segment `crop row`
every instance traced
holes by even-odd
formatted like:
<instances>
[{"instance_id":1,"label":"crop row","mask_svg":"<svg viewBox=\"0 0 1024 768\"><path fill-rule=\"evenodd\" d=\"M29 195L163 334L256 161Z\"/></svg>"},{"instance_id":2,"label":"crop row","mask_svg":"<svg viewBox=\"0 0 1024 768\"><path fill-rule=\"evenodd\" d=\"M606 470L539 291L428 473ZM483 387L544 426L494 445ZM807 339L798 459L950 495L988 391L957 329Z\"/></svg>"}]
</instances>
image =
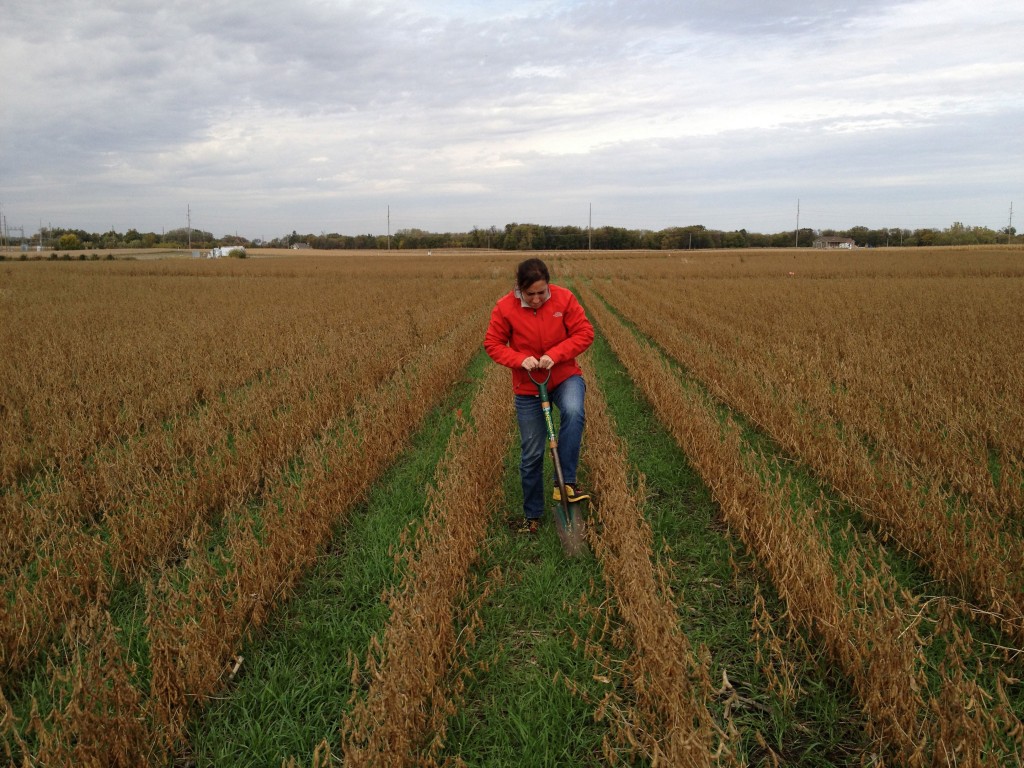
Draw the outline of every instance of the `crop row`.
<instances>
[{"instance_id":1,"label":"crop row","mask_svg":"<svg viewBox=\"0 0 1024 768\"><path fill-rule=\"evenodd\" d=\"M2 572L9 598L0 608L0 667L10 673L21 669L66 620L109 589L120 576L136 581L179 553L182 539L196 526L215 525L222 509L252 499L307 441L345 419L355 400L422 347L407 325L392 339L393 328L348 339L329 355L311 356L284 376L250 388L242 396L212 404L194 418L182 418L168 429L143 435L117 451L96 458L92 466L63 472L61 490L29 500L10 493L5 502L23 501L8 518L8 555ZM441 311L416 319L416 327L435 339L449 322ZM97 523L83 527L73 511L82 499L81 488L89 488ZM457 310L480 304L480 297L469 293L452 303ZM388 343L390 355L378 353ZM353 366L350 355L363 362Z\"/></svg>"},{"instance_id":2,"label":"crop row","mask_svg":"<svg viewBox=\"0 0 1024 768\"><path fill-rule=\"evenodd\" d=\"M380 281L381 261L364 256L308 260L254 260L241 265L221 262L122 262L107 264L28 264L5 267L0 315L0 381L0 489L47 469L73 466L88 459L101 446L115 447L120 441L161 425L235 390L292 368L312 356L342 351L352 338L374 333L382 325L414 325L395 330L392 343L407 333L411 340L430 341L430 328L416 326L486 284L494 285L480 262L452 259L437 264L421 259L387 258L388 282Z\"/></svg>"},{"instance_id":3,"label":"crop row","mask_svg":"<svg viewBox=\"0 0 1024 768\"><path fill-rule=\"evenodd\" d=\"M856 389L855 381L875 382L841 412L851 423L837 420L836 403L844 401L833 380L821 382L816 377L837 363L827 347L786 351L767 330L760 339L753 328L771 328L773 322L752 313L716 319L700 300L689 303L671 290L660 297L645 297L644 311L638 311L636 287L616 284L615 290L605 292L618 310L710 388L711 392L765 430L782 448L801 459L887 536L921 560L959 596L975 600L1008 635L1018 641L1024 639L1024 549L1008 515L975 500L976 495L953 494L938 472L925 477L900 457L909 443L929 440L934 454L954 463L941 471L967 478L971 464L954 462L942 446L949 432L956 443L956 430L938 429L944 413L955 426L959 401L978 401L987 394L982 387L953 399L931 391L926 399L937 412L904 418L904 401L896 390L899 380L887 367L895 352L871 356L867 351L848 367L842 388ZM1019 462L1004 461L1003 506L1020 493ZM935 361L920 356L912 380L924 382L932 378ZM857 428L875 413L876 426L867 432ZM1012 419L1000 439L1015 441ZM920 332L916 337L918 346L927 346L933 337ZM975 433L987 425L983 422L959 431ZM683 306L698 306L692 315L679 309ZM828 338L824 320L816 333ZM910 365L910 357L904 357L901 365Z\"/></svg>"},{"instance_id":4,"label":"crop row","mask_svg":"<svg viewBox=\"0 0 1024 768\"><path fill-rule=\"evenodd\" d=\"M302 472L300 482L285 475L269 484L257 506L237 501L224 512L225 543L209 553L205 524L195 525L186 545L188 555L180 572L169 570L145 585L150 668L142 678L151 681L147 690L136 682L137 672L120 646L100 594L94 607L67 627L68 646L76 649L69 664L53 673L53 697L58 703L50 716L27 725L39 759L46 764L83 764L93 760L109 765L130 765L153 762L157 754L169 755L181 747L186 721L225 682L228 665L245 633L261 625L277 602L286 598L332 530L392 460L429 407L443 395L452 372L461 370L471 353L485 317L479 312L466 318L439 341L421 346L385 386L367 388L348 420L303 447L295 467ZM114 729L121 735L115 741L107 737Z\"/></svg>"},{"instance_id":5,"label":"crop row","mask_svg":"<svg viewBox=\"0 0 1024 768\"><path fill-rule=\"evenodd\" d=\"M311 318L301 317L300 291L321 290L316 281L302 285L252 279L230 286L216 279L188 279L169 273L158 280L140 277L134 264L121 264L115 269L72 269L64 265L32 265L33 270L11 270L10 297L3 305L2 346L7 351L0 362L0 375L6 383L0 404L0 480L6 485L41 468L75 466L101 446L151 428L219 395L295 363L320 334L305 335L291 344L282 344L281 326L268 325L268 318L288 318L305 329L316 328Z\"/></svg>"},{"instance_id":6,"label":"crop row","mask_svg":"<svg viewBox=\"0 0 1024 768\"><path fill-rule=\"evenodd\" d=\"M602 393L588 366L587 436L583 454L597 499L591 511L594 523L589 532L609 594L614 597L616 620L607 614L613 609L607 604L601 633L587 640L588 653L600 662L605 656L602 647L610 641L608 628L622 622L624 636L613 641L631 650L623 668L634 703L626 703L616 689L610 689L597 707L597 715L608 718L613 728L604 742L605 759L613 765L625 750L631 759L640 756L654 765L694 766L734 764L728 736L715 720L709 708L715 692L710 679L706 649L695 649L679 627L678 614L665 566L654 561L651 530L643 515L644 488L631 486L626 447L617 434ZM609 715L613 708L621 713L618 718Z\"/></svg>"},{"instance_id":7,"label":"crop row","mask_svg":"<svg viewBox=\"0 0 1024 768\"><path fill-rule=\"evenodd\" d=\"M472 425L460 424L452 434L445 457L436 470L436 485L429 489L425 517L414 538L395 558L405 572L401 583L386 598L391 617L380 641L373 644L363 665L353 664L353 680L361 675L371 681L365 693L354 685L354 704L341 723L341 749L345 765L400 766L434 759L444 742L444 721L451 715L459 685L458 649L472 643L475 632L474 620L457 627L457 605L465 598L467 581L495 509L499 509L501 467L507 452L513 415L507 392L507 372L491 365L472 407Z\"/></svg>"},{"instance_id":8,"label":"crop row","mask_svg":"<svg viewBox=\"0 0 1024 768\"><path fill-rule=\"evenodd\" d=\"M660 418L692 460L721 507L727 524L762 564L787 606L789 621L820 639L824 649L848 678L867 716L870 731L881 747L904 765L926 765L944 755L954 755L960 765L985 765L990 755L1002 751L1022 752L1020 740L1006 744L1005 725L1017 721L1005 699L986 705L987 698L965 672L959 649L968 642L954 622L947 622L953 638L944 661L939 693L928 698L928 670L918 626L923 609L916 598L899 588L870 543L848 532L843 543L849 554L836 565L832 553L837 544L820 532L816 503L802 500L765 456L743 452L739 428L729 420L722 422L714 405L699 388L685 387L654 347L640 344L594 293L584 290L588 310L638 386L644 391Z\"/></svg>"}]
</instances>

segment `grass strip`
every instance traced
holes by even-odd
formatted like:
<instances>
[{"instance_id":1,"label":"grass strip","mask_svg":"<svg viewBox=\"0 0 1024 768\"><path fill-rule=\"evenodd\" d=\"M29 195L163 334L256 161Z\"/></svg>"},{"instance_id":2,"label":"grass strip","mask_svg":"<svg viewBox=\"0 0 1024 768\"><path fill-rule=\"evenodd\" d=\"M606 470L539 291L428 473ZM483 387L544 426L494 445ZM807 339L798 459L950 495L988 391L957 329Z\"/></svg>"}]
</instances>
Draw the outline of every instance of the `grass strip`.
<instances>
[{"instance_id":1,"label":"grass strip","mask_svg":"<svg viewBox=\"0 0 1024 768\"><path fill-rule=\"evenodd\" d=\"M419 762L443 746L445 721L452 706L447 678L455 678L456 653L474 632L474 627L455 623L457 605L464 599L469 570L476 558L500 493L500 470L513 424L513 412L507 397L507 373L490 365L472 408L472 425L459 424L450 439L446 455L437 470L435 490L429 494L425 520L403 552L396 553L396 559L405 564L403 581L387 595L391 616L381 641L372 645L362 670L354 669L353 676L362 674L370 681L368 691L358 697L342 724L342 759L347 766L400 766Z\"/></svg>"},{"instance_id":2,"label":"grass strip","mask_svg":"<svg viewBox=\"0 0 1024 768\"><path fill-rule=\"evenodd\" d=\"M641 344L596 300L590 307L635 380L640 382L662 420L688 452L712 488L731 527L764 564L787 603L793 622L813 630L848 676L868 716L872 731L884 749L908 765L922 765L926 754L956 754L968 763L991 750L1016 749L1006 744L997 717L1006 714L1005 700L983 710L975 703L982 693L963 674L962 664L944 680L942 691L926 708L921 692L927 687L919 664L920 646L911 596L896 587L890 576L873 568L876 561L851 558L840 574L833 569L827 543L816 531L810 507L792 503L791 490L781 478L765 483L769 471L756 456L743 458L738 429L730 423L720 424L713 405L701 394L684 391L656 350ZM941 741L952 733L963 735L955 741ZM924 720L927 709L939 722Z\"/></svg>"},{"instance_id":3,"label":"grass strip","mask_svg":"<svg viewBox=\"0 0 1024 768\"><path fill-rule=\"evenodd\" d=\"M677 605L677 618L691 643L709 652L712 681L728 680L731 686L720 691L712 705L720 722L726 722L726 705L739 742L731 745L747 765L770 762L772 753L784 763L814 766L860 765L861 756L870 753L861 715L849 690L831 678L831 665L804 645L800 634L778 638L769 616L781 616L786 610L771 587L757 583L764 575L743 551L738 551L722 520L720 510L692 463L654 414L643 393L615 357L600 332L588 355L631 464L644 493L644 514L651 527L653 551L667 572L669 590ZM762 606L753 616L751 606Z\"/></svg>"},{"instance_id":4,"label":"grass strip","mask_svg":"<svg viewBox=\"0 0 1024 768\"><path fill-rule=\"evenodd\" d=\"M654 561L651 529L643 514L644 484L631 488L625 446L616 431L600 386L591 378L589 393L587 439L584 457L588 464L597 501L593 506L594 523L590 538L603 571L606 585L625 626L623 643L632 649L625 668L634 703L620 710L624 716L612 719L614 738L620 748L630 744L629 758L642 757L657 765L704 766L714 763L738 765L726 734L709 709L715 695L710 676L710 661L706 653L694 647L680 627L665 565ZM601 711L623 698L613 689L602 699ZM604 745L606 759L621 757L621 751L613 752L611 738ZM588 648L601 647L590 641ZM604 611L611 610L607 600Z\"/></svg>"},{"instance_id":5,"label":"grass strip","mask_svg":"<svg viewBox=\"0 0 1024 768\"><path fill-rule=\"evenodd\" d=\"M399 461L371 490L367 502L352 511L348 524L337 527L332 539L295 595L240 651L245 661L227 696L212 700L208 710L190 726L191 759L196 767L253 768L280 764L291 755L301 764L310 764L319 743L328 738L338 752L337 729L342 715L349 709L353 692L369 681L361 674L353 687L355 660L365 656L372 638L382 634L391 613L382 597L401 580L401 570L395 567L395 548L405 530L420 523L427 500L427 488L444 453L447 437L455 427L457 411L469 409L471 393L486 362L481 354L442 405L430 414Z\"/></svg>"},{"instance_id":6,"label":"grass strip","mask_svg":"<svg viewBox=\"0 0 1024 768\"><path fill-rule=\"evenodd\" d=\"M475 644L466 650L465 668L473 672L467 676L458 707L448 721L444 750L437 757L438 761L474 765L522 767L595 765L602 761L602 743L607 727L594 719L596 705L606 686L593 678L597 671L579 639L585 636L591 624L577 609L582 599L601 601L589 593L599 588L601 573L596 560L587 556L566 559L550 516L546 515L538 535L519 534L516 529L522 518L522 497L518 473L519 441L515 438L506 457L503 484L507 515L492 519L481 554L473 570L479 586L467 598L479 621ZM551 480L551 467L546 467L546 477Z\"/></svg>"}]
</instances>

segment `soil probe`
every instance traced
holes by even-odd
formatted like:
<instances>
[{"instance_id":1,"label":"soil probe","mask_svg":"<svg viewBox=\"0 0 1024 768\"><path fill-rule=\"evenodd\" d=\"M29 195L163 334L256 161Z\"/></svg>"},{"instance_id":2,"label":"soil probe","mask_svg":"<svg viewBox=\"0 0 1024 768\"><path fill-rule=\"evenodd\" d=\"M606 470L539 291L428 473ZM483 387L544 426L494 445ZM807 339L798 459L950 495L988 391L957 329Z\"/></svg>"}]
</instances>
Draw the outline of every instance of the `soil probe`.
<instances>
[{"instance_id":1,"label":"soil probe","mask_svg":"<svg viewBox=\"0 0 1024 768\"><path fill-rule=\"evenodd\" d=\"M556 481L559 487L561 503L555 509L554 517L557 532L566 556L573 557L586 551L584 521L579 509L581 502L569 502L563 475L557 451L557 441L554 430L547 384L552 373L548 368L546 377L541 382L535 379L532 371L528 371L531 380L538 388L545 421L549 446L554 466Z\"/></svg>"}]
</instances>

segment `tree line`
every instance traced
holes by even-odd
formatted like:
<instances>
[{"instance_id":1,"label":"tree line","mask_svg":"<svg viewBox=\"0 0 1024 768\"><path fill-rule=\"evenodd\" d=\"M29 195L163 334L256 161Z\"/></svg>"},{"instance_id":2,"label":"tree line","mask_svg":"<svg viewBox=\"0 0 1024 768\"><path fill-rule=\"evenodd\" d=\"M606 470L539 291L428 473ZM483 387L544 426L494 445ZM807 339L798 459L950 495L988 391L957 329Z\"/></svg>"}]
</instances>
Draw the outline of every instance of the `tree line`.
<instances>
[{"instance_id":1,"label":"tree line","mask_svg":"<svg viewBox=\"0 0 1024 768\"><path fill-rule=\"evenodd\" d=\"M36 244L47 250L64 250L134 248L179 248L208 249L220 246L243 246L249 248L387 249L491 248L501 250L666 250L811 247L817 237L848 237L859 247L907 247L953 245L987 245L1020 241L1013 226L998 230L956 222L945 229L923 228L916 229L852 227L847 230L803 228L768 234L751 232L745 229L726 231L695 225L652 230L604 226L591 229L577 226L558 226L527 223L508 223L504 227L474 228L467 232L431 232L416 228L401 229L390 235L300 234L296 231L267 241L234 235L216 238L212 233L198 229L180 228L158 234L130 229L122 234L114 230L103 233L91 233L80 229L42 228L36 236L11 239L9 245Z\"/></svg>"}]
</instances>

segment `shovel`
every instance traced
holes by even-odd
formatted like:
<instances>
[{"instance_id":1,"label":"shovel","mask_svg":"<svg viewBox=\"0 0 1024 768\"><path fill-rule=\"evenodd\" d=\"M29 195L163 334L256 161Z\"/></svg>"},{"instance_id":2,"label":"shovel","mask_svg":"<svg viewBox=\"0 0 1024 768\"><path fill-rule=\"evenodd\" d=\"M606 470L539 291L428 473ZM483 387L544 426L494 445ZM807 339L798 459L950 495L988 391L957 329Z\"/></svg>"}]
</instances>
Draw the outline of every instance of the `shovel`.
<instances>
[{"instance_id":1,"label":"shovel","mask_svg":"<svg viewBox=\"0 0 1024 768\"><path fill-rule=\"evenodd\" d=\"M528 371L529 378L538 388L546 426L548 440L561 500L559 506L555 508L554 515L556 530L566 556L574 557L586 551L584 521L579 509L582 502L569 503L563 475L557 451L557 441L554 430L551 412L551 406L546 384L550 380L551 372L549 368L545 377L541 382L534 378L533 371Z\"/></svg>"}]
</instances>

